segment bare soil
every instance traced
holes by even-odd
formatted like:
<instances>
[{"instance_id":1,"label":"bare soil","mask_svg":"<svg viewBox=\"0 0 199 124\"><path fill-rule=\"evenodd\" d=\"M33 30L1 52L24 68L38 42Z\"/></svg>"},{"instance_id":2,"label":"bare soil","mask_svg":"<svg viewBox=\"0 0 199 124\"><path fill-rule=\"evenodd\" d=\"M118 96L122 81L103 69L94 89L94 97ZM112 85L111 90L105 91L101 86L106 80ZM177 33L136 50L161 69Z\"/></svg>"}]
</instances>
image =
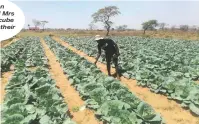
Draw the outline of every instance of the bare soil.
<instances>
[{"instance_id":1,"label":"bare soil","mask_svg":"<svg viewBox=\"0 0 199 124\"><path fill-rule=\"evenodd\" d=\"M190 111L183 109L179 104L172 100L167 99L167 97L160 94L157 94L153 93L147 88L140 87L136 85L136 80L128 79L121 77L121 82L129 88L129 90L140 98L153 107L156 112L160 113L165 120L167 124L199 124L199 118L194 116L190 113ZM60 43L64 46L76 53L84 57L89 61L94 63L95 59L86 55L86 54L78 50L71 46L67 43L63 41L59 38L57 37L53 37L53 39ZM98 62L97 65L97 66L103 73L107 74L106 65L102 63ZM116 71L112 67L111 72L113 73Z\"/></svg>"},{"instance_id":2,"label":"bare soil","mask_svg":"<svg viewBox=\"0 0 199 124\"><path fill-rule=\"evenodd\" d=\"M19 38L15 38L15 39L3 41L0 43L0 48L6 47L13 43L14 42L18 40L19 40Z\"/></svg>"},{"instance_id":3,"label":"bare soil","mask_svg":"<svg viewBox=\"0 0 199 124\"><path fill-rule=\"evenodd\" d=\"M61 92L64 97L64 99L68 106L70 114L72 115L72 120L73 120L79 124L98 124L102 123L98 121L95 117L94 112L88 109L87 108L82 111L78 111L78 108L82 107L84 105L84 101L81 98L76 90L72 87L67 79L66 75L64 74L60 64L56 59L56 57L53 52L49 49L47 45L43 39L41 39L41 41L45 51L45 53L49 61L49 70L52 77L56 82L57 87L59 88ZM76 110L77 108L77 112Z\"/></svg>"},{"instance_id":4,"label":"bare soil","mask_svg":"<svg viewBox=\"0 0 199 124\"><path fill-rule=\"evenodd\" d=\"M0 96L1 96L0 101L0 103L3 103L3 100L6 93L6 91L4 90L10 78L12 77L13 71L8 71L10 72L5 72L2 74L1 81L1 86L0 84L1 88L0 87L1 91L1 95Z\"/></svg>"}]
</instances>

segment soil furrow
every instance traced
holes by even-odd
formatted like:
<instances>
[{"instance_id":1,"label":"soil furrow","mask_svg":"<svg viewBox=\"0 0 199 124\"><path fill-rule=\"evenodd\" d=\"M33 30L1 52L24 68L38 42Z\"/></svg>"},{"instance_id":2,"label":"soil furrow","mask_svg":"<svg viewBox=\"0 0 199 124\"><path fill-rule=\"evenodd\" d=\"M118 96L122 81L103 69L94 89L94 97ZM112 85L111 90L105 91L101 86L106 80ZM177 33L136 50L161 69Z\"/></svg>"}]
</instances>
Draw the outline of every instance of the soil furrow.
<instances>
[{"instance_id":1,"label":"soil furrow","mask_svg":"<svg viewBox=\"0 0 199 124\"><path fill-rule=\"evenodd\" d=\"M56 82L57 87L59 88L61 92L64 97L64 99L67 104L71 115L72 115L72 119L79 124L100 124L96 118L95 117L94 112L88 109L85 109L81 111L76 111L76 110L84 105L84 102L80 97L77 91L72 87L67 79L66 75L63 73L63 69L61 67L60 63L56 60L56 56L54 54L49 48L43 39L41 39L42 44L46 55L49 61L49 70L52 77Z\"/></svg>"},{"instance_id":2,"label":"soil furrow","mask_svg":"<svg viewBox=\"0 0 199 124\"><path fill-rule=\"evenodd\" d=\"M182 108L179 104L172 100L167 99L167 97L160 94L157 94L153 93L147 88L140 87L136 85L136 80L128 79L121 77L121 82L126 85L129 89L131 91L136 94L139 98L143 100L152 106L156 112L160 113L166 121L167 124L199 124L199 118L196 117L192 115L189 111ZM89 56L83 52L80 51L71 46L67 43L63 41L59 38L57 37L53 37L53 39L69 49L76 53L85 58L89 61L93 63L94 63L95 59L95 58ZM107 74L106 65L102 63L98 62L97 65L97 66L103 73ZM115 71L115 68L111 68L112 75Z\"/></svg>"},{"instance_id":3,"label":"soil furrow","mask_svg":"<svg viewBox=\"0 0 199 124\"><path fill-rule=\"evenodd\" d=\"M18 40L19 40L19 38L15 38L17 39L13 39L12 41L6 40L8 41L2 41L0 45L0 48L2 48L6 47L10 45L14 42Z\"/></svg>"},{"instance_id":4,"label":"soil furrow","mask_svg":"<svg viewBox=\"0 0 199 124\"><path fill-rule=\"evenodd\" d=\"M3 103L4 97L6 93L5 88L7 84L8 83L10 78L12 77L13 71L8 71L10 72L6 72L2 73L1 82L1 86L0 84L1 88L0 87L1 91L1 95L0 96L1 96L0 101L0 103Z\"/></svg>"}]
</instances>

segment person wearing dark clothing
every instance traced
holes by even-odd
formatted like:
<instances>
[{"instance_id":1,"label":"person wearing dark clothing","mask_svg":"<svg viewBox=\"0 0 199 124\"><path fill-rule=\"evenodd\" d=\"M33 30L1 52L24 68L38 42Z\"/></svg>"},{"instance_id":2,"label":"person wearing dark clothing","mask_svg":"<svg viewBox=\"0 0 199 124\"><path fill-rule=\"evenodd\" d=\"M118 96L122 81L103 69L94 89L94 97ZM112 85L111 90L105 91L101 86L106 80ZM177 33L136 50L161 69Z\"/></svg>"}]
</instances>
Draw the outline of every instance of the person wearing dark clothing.
<instances>
[{"instance_id":1,"label":"person wearing dark clothing","mask_svg":"<svg viewBox=\"0 0 199 124\"><path fill-rule=\"evenodd\" d=\"M111 62L112 60L115 66L117 77L119 79L120 79L119 75L118 64L118 56L120 55L118 45L111 39L105 39L99 35L96 35L95 37L95 41L97 41L98 45L98 54L96 58L95 64L96 64L101 54L101 50L104 50L105 51L105 55L107 64L107 67L108 75L111 76L110 68L111 66Z\"/></svg>"}]
</instances>

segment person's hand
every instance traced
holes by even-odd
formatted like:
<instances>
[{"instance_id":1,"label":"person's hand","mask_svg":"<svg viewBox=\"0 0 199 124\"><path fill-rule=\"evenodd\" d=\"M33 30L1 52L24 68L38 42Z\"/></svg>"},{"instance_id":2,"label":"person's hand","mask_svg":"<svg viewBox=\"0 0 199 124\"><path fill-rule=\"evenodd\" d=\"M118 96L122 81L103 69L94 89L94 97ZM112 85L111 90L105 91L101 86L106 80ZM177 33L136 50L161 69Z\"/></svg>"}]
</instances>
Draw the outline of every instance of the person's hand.
<instances>
[{"instance_id":1,"label":"person's hand","mask_svg":"<svg viewBox=\"0 0 199 124\"><path fill-rule=\"evenodd\" d=\"M115 54L114 57L115 58L119 57L120 54L118 53L119 54Z\"/></svg>"}]
</instances>

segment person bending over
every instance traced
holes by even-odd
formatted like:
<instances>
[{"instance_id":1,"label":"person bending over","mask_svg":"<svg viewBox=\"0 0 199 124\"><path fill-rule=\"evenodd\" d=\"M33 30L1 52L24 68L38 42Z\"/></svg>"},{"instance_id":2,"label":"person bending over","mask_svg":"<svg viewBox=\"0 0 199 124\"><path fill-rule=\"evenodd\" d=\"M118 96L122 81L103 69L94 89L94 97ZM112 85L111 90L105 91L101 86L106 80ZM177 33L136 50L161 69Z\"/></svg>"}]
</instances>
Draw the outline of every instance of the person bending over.
<instances>
[{"instance_id":1,"label":"person bending over","mask_svg":"<svg viewBox=\"0 0 199 124\"><path fill-rule=\"evenodd\" d=\"M98 44L98 54L96 58L96 60L94 64L96 64L98 60L101 55L101 50L104 50L105 51L105 55L107 64L107 67L108 75L111 76L111 71L110 73L111 66L111 62L112 60L115 66L117 78L120 79L118 67L118 59L119 55L120 55L118 46L112 39L104 38L99 35L96 35L95 38L95 40Z\"/></svg>"}]
</instances>

